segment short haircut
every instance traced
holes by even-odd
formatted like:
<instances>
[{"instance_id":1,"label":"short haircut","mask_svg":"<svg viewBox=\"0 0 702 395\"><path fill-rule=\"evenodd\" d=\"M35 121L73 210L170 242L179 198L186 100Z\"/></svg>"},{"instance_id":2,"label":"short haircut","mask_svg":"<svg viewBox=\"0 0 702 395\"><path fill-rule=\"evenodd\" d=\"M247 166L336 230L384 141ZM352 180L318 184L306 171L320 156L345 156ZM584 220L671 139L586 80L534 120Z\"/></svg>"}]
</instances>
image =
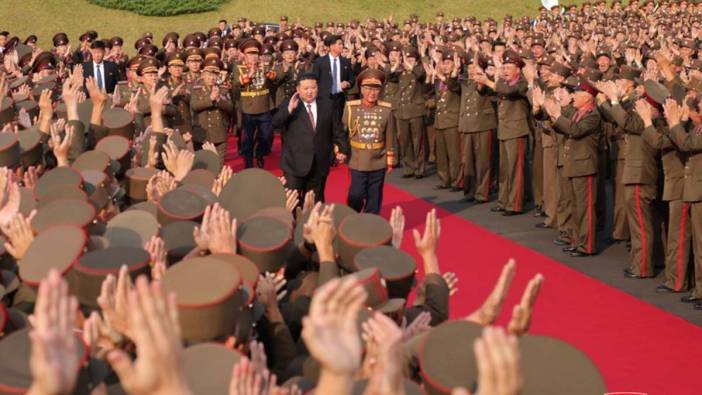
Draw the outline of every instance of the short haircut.
<instances>
[{"instance_id":1,"label":"short haircut","mask_svg":"<svg viewBox=\"0 0 702 395\"><path fill-rule=\"evenodd\" d=\"M314 80L316 83L318 80L316 74L312 72L306 72L299 76L297 82L297 86L299 86L300 85L302 81L309 80Z\"/></svg>"},{"instance_id":2,"label":"short haircut","mask_svg":"<svg viewBox=\"0 0 702 395\"><path fill-rule=\"evenodd\" d=\"M337 42L337 41L342 40L341 36L337 35L328 35L324 40L324 45L328 47L329 47Z\"/></svg>"}]
</instances>

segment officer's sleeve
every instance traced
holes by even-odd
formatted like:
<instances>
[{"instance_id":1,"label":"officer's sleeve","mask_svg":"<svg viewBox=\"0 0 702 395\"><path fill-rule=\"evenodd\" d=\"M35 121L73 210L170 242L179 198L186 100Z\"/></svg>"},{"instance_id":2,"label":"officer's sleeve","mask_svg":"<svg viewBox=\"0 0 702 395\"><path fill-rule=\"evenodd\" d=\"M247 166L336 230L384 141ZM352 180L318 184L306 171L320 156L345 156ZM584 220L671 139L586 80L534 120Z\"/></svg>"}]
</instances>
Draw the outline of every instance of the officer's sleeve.
<instances>
[{"instance_id":1,"label":"officer's sleeve","mask_svg":"<svg viewBox=\"0 0 702 395\"><path fill-rule=\"evenodd\" d=\"M138 112L145 115L150 115L151 113L151 109L150 105L149 100L145 94L140 94L137 98L137 112Z\"/></svg>"},{"instance_id":2,"label":"officer's sleeve","mask_svg":"<svg viewBox=\"0 0 702 395\"><path fill-rule=\"evenodd\" d=\"M556 121L554 125L557 131L576 139L579 139L595 133L600 129L600 115L593 111L577 122L576 122L565 116L561 115Z\"/></svg>"},{"instance_id":3,"label":"officer's sleeve","mask_svg":"<svg viewBox=\"0 0 702 395\"><path fill-rule=\"evenodd\" d=\"M220 98L217 103L217 107L221 110L229 114L233 111L233 105L230 99Z\"/></svg>"},{"instance_id":4,"label":"officer's sleeve","mask_svg":"<svg viewBox=\"0 0 702 395\"><path fill-rule=\"evenodd\" d=\"M666 149L674 147L670 139L657 128L652 125L645 128L642 133L642 138L652 147L656 149Z\"/></svg>"},{"instance_id":5,"label":"officer's sleeve","mask_svg":"<svg viewBox=\"0 0 702 395\"><path fill-rule=\"evenodd\" d=\"M447 78L447 86L450 91L460 94L461 90L461 85L458 81L458 77Z\"/></svg>"},{"instance_id":6,"label":"officer's sleeve","mask_svg":"<svg viewBox=\"0 0 702 395\"><path fill-rule=\"evenodd\" d=\"M386 153L391 154L389 153L395 154L395 146L394 148L395 136L396 131L395 128L396 122L393 114L390 110L389 115L388 124L386 132Z\"/></svg>"},{"instance_id":7,"label":"officer's sleeve","mask_svg":"<svg viewBox=\"0 0 702 395\"><path fill-rule=\"evenodd\" d=\"M637 135L641 134L644 128L643 122L639 116L633 112L627 113L621 105L622 104L618 104L611 107L611 114L617 124L621 128L627 133Z\"/></svg>"},{"instance_id":8,"label":"officer's sleeve","mask_svg":"<svg viewBox=\"0 0 702 395\"><path fill-rule=\"evenodd\" d=\"M682 124L678 124L669 130L668 135L674 144L680 151L684 152L697 153L702 152L702 134L698 133L688 133Z\"/></svg>"},{"instance_id":9,"label":"officer's sleeve","mask_svg":"<svg viewBox=\"0 0 702 395\"><path fill-rule=\"evenodd\" d=\"M425 288L425 300L423 304L411 307L405 313L409 323L421 312L429 312L431 316L431 327L435 326L447 320L449 315L449 289L447 284L441 275L434 273L427 275L423 280L420 286Z\"/></svg>"},{"instance_id":10,"label":"officer's sleeve","mask_svg":"<svg viewBox=\"0 0 702 395\"><path fill-rule=\"evenodd\" d=\"M508 98L513 100L525 97L528 90L528 86L525 80L520 79L516 84L512 85L507 84L507 82L502 79L498 79L495 88L495 92Z\"/></svg>"},{"instance_id":11,"label":"officer's sleeve","mask_svg":"<svg viewBox=\"0 0 702 395\"><path fill-rule=\"evenodd\" d=\"M85 148L86 141L85 134L85 126L81 121L77 120L71 120L67 122L67 126L73 126L74 128L73 138L70 144L68 155L69 162L73 162L80 154L84 152Z\"/></svg>"},{"instance_id":12,"label":"officer's sleeve","mask_svg":"<svg viewBox=\"0 0 702 395\"><path fill-rule=\"evenodd\" d=\"M190 104L192 111L197 112L201 112L208 109L212 108L213 104L211 98L207 95L201 89L193 92L191 98Z\"/></svg>"}]
</instances>

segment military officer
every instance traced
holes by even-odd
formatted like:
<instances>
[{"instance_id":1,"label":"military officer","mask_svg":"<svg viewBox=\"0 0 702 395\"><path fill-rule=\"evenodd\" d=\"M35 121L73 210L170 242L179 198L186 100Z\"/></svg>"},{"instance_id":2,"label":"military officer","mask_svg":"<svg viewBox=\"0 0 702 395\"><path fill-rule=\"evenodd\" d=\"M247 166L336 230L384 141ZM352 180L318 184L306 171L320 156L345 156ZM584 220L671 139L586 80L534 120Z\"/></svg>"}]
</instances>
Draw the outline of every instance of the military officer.
<instances>
[{"instance_id":1,"label":"military officer","mask_svg":"<svg viewBox=\"0 0 702 395\"><path fill-rule=\"evenodd\" d=\"M185 51L186 59L187 72L185 76L185 82L190 84L194 84L198 82L200 78L200 71L203 57L202 56L202 52L200 48L190 48Z\"/></svg>"},{"instance_id":2,"label":"military officer","mask_svg":"<svg viewBox=\"0 0 702 395\"><path fill-rule=\"evenodd\" d=\"M403 178L415 177L422 178L425 173L425 143L424 116L426 109L424 94L425 72L423 68L418 62L419 54L415 47L405 47L402 52L402 62L391 67L390 80L398 84L395 115L397 120L399 144L401 149L401 160L403 168Z\"/></svg>"},{"instance_id":3,"label":"military officer","mask_svg":"<svg viewBox=\"0 0 702 395\"><path fill-rule=\"evenodd\" d=\"M383 188L386 172L392 169L395 154L394 143L395 123L390 103L378 101L382 87L385 81L385 73L376 69L367 69L357 76L357 82L361 89L362 99L347 102L345 108L342 120L343 125L349 136L351 151L349 162L351 177L351 183L348 194L348 205L359 212L379 214L381 209Z\"/></svg>"},{"instance_id":4,"label":"military officer","mask_svg":"<svg viewBox=\"0 0 702 395\"><path fill-rule=\"evenodd\" d=\"M489 201L489 196L491 181L492 144L495 130L497 126L497 116L489 90L475 81L476 75L483 72L478 64L472 62L467 65L467 76L460 78L461 90L461 100L458 127L463 139L463 155L462 159L463 173L464 202L470 202L483 203Z\"/></svg>"},{"instance_id":5,"label":"military officer","mask_svg":"<svg viewBox=\"0 0 702 395\"><path fill-rule=\"evenodd\" d=\"M528 87L526 80L522 77L521 70L524 64L520 56L511 50L504 53L501 75L496 75L496 79L492 80L483 74L478 75L476 81L491 88L499 96L498 107L498 118L499 162L499 194L498 205L490 210L494 212L500 212L506 216L522 213L523 208L525 177L524 169L528 135L530 131L528 120L530 106L526 98Z\"/></svg>"},{"instance_id":6,"label":"military officer","mask_svg":"<svg viewBox=\"0 0 702 395\"><path fill-rule=\"evenodd\" d=\"M572 105L562 109L561 103L554 99L542 100L543 106L553 123L553 127L556 132L564 135L566 139L564 146L565 160L564 166L568 184L565 192L570 195L572 203L573 229L572 246L564 248L564 252L568 252L573 257L582 257L596 254L596 226L597 220L595 206L597 195L598 148L601 119L594 99L598 92L588 79L583 78L578 84L570 87L574 91Z\"/></svg>"},{"instance_id":7,"label":"military officer","mask_svg":"<svg viewBox=\"0 0 702 395\"><path fill-rule=\"evenodd\" d=\"M460 111L461 88L458 82L458 75L461 65L459 58L455 52L446 50L442 55L442 63L438 65L435 75L436 79L434 84L436 107L436 113L434 119L434 128L436 136L436 154L437 172L440 182L437 186L437 189L451 188L454 192L461 191L461 180L459 176L461 168L460 139L458 131L458 122Z\"/></svg>"},{"instance_id":8,"label":"military officer","mask_svg":"<svg viewBox=\"0 0 702 395\"><path fill-rule=\"evenodd\" d=\"M190 107L194 114L193 129L200 128L205 136L205 141L213 143L216 147L220 158L224 159L226 151L228 120L233 110L233 105L229 96L229 92L219 86L218 78L223 67L222 62L217 58L209 58L204 61L203 66L203 72L201 78L202 83L193 88L191 94Z\"/></svg>"},{"instance_id":9,"label":"military officer","mask_svg":"<svg viewBox=\"0 0 702 395\"><path fill-rule=\"evenodd\" d=\"M260 41L253 39L246 39L240 45L240 50L244 55L244 63L236 65L231 75L232 95L239 97L242 119L242 139L241 150L245 160L246 169L253 167L255 157L257 166L261 168L264 166L264 157L270 153L273 135L271 110L273 105L271 93L277 76L275 70L262 68L259 59L259 53L262 47Z\"/></svg>"},{"instance_id":10,"label":"military officer","mask_svg":"<svg viewBox=\"0 0 702 395\"><path fill-rule=\"evenodd\" d=\"M181 52L171 52L166 55L166 63L168 67L168 76L164 81L164 85L170 89L171 100L176 109L174 116L170 118L169 126L174 129L178 129L181 134L192 133L192 116L190 106L190 96L191 84L187 83L184 78L185 54Z\"/></svg>"}]
</instances>

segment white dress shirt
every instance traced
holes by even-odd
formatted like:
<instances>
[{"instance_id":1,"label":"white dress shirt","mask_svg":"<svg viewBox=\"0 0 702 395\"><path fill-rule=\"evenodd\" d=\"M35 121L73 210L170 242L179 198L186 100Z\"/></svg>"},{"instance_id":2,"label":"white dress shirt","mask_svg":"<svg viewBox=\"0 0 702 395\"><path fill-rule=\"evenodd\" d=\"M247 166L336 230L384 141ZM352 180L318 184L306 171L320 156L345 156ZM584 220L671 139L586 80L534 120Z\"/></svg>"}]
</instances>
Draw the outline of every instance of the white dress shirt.
<instances>
[{"instance_id":1,"label":"white dress shirt","mask_svg":"<svg viewBox=\"0 0 702 395\"><path fill-rule=\"evenodd\" d=\"M98 63L93 62L94 77L96 81L96 85L100 86L98 82L98 78L101 83L102 89L106 91L105 78L105 64L104 62Z\"/></svg>"},{"instance_id":2,"label":"white dress shirt","mask_svg":"<svg viewBox=\"0 0 702 395\"><path fill-rule=\"evenodd\" d=\"M332 73L332 77L333 76L334 64L335 58L337 63L336 78L336 86L338 90L338 92L330 92L333 94L342 92L343 90L341 86L341 80L340 76L341 72L341 63L340 56L335 57L331 55L331 53L327 56L329 56L330 62L330 69ZM333 85L332 88L333 90Z\"/></svg>"},{"instance_id":3,"label":"white dress shirt","mask_svg":"<svg viewBox=\"0 0 702 395\"><path fill-rule=\"evenodd\" d=\"M308 106L310 106L309 109L311 109L311 114L312 112L314 119L315 123L315 127L318 121L316 100L309 103L302 101L302 103L304 107L306 114L308 110Z\"/></svg>"}]
</instances>

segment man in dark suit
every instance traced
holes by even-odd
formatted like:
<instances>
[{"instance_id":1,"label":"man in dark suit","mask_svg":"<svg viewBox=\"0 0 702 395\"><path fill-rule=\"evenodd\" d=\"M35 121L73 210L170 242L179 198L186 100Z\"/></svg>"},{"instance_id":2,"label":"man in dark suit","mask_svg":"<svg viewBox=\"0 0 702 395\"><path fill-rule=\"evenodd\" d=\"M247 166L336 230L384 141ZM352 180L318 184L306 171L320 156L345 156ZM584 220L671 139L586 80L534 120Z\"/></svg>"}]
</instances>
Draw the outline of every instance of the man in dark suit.
<instances>
[{"instance_id":1,"label":"man in dark suit","mask_svg":"<svg viewBox=\"0 0 702 395\"><path fill-rule=\"evenodd\" d=\"M119 79L119 71L117 66L115 63L108 61L104 61L105 53L105 43L101 40L96 40L91 43L90 51L92 59L91 61L83 63L83 74L85 78L91 77L95 78L96 84L101 90L105 90L108 94L112 94Z\"/></svg>"},{"instance_id":2,"label":"man in dark suit","mask_svg":"<svg viewBox=\"0 0 702 395\"><path fill-rule=\"evenodd\" d=\"M355 79L350 60L340 56L343 49L343 42L341 36L337 35L330 35L325 38L324 43L329 49L328 55L317 58L314 63L313 70L317 78L320 99L330 99L333 109L340 120L345 104L345 91L352 88Z\"/></svg>"},{"instance_id":3,"label":"man in dark suit","mask_svg":"<svg viewBox=\"0 0 702 395\"><path fill-rule=\"evenodd\" d=\"M286 181L286 186L291 189L295 189L305 193L313 189L317 201L324 201L324 190L329 168L334 160L345 161L349 151L347 137L344 133L339 119L332 114L332 104L325 100L318 100L318 84L314 73L306 73L301 75L297 83L296 92L290 99L283 102L272 119L273 127L283 130L283 151L281 165Z\"/></svg>"}]
</instances>

